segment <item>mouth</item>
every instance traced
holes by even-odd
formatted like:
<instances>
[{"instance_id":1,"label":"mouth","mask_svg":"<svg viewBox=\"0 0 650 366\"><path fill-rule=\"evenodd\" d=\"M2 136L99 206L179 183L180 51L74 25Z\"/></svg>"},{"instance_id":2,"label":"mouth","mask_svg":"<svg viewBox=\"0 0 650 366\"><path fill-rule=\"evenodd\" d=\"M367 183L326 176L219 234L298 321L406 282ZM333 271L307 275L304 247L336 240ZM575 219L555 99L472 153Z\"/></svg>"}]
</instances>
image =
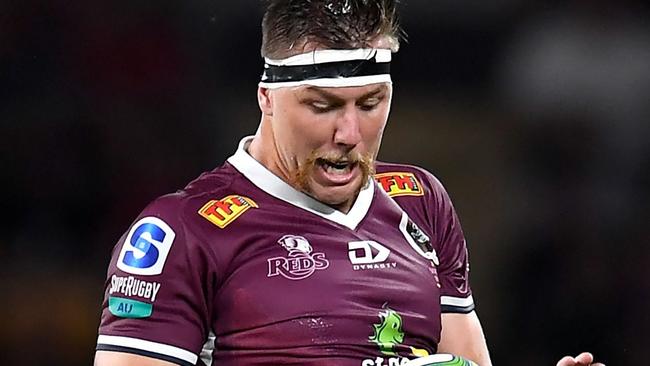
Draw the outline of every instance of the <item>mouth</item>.
<instances>
[{"instance_id":1,"label":"mouth","mask_svg":"<svg viewBox=\"0 0 650 366\"><path fill-rule=\"evenodd\" d=\"M354 177L358 164L356 161L342 160L332 160L320 158L316 160L317 167L318 166L323 174L323 178L333 184L341 185L349 183Z\"/></svg>"},{"instance_id":2,"label":"mouth","mask_svg":"<svg viewBox=\"0 0 650 366\"><path fill-rule=\"evenodd\" d=\"M333 161L325 159L320 158L316 161L320 165L329 173L334 174L344 174L350 171L351 169L356 163L351 163L348 161Z\"/></svg>"}]
</instances>

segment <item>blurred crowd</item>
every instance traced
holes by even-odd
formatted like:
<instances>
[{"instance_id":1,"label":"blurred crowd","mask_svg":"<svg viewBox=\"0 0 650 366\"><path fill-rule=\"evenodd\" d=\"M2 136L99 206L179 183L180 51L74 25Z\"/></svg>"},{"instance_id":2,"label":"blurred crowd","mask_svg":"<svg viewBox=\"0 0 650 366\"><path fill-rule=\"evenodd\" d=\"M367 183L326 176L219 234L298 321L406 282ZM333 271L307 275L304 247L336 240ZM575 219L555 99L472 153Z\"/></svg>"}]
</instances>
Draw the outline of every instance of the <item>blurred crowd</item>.
<instances>
[{"instance_id":1,"label":"blurred crowd","mask_svg":"<svg viewBox=\"0 0 650 366\"><path fill-rule=\"evenodd\" d=\"M650 10L642 1L600 0L546 1L500 0L494 1L402 0L402 26L409 35L392 63L395 97L380 159L417 164L435 173L450 191L468 239L473 290L495 365L551 365L563 355L588 350L610 365L644 364L650 324L646 310L650 308L650 146ZM55 2L11 1L0 2L0 152L1 176L0 295L3 310L0 331L0 365L89 365L94 351L106 267L113 245L148 201L177 189L201 173L218 165L233 152L241 136L254 133L259 119L255 93L262 65L259 54L262 5L258 1Z\"/></svg>"}]
</instances>

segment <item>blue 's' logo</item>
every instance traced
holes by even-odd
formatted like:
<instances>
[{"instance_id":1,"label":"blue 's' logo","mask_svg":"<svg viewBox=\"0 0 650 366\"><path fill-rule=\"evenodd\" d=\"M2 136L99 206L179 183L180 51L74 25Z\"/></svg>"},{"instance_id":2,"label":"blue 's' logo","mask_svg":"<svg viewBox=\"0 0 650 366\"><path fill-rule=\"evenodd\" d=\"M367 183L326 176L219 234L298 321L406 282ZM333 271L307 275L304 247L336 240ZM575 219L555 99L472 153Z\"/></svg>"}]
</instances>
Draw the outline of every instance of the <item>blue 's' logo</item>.
<instances>
[{"instance_id":1,"label":"blue 's' logo","mask_svg":"<svg viewBox=\"0 0 650 366\"><path fill-rule=\"evenodd\" d=\"M158 243L162 243L165 237L165 232L159 227L154 224L148 223L138 226L130 240L131 245L135 250L126 252L123 261L123 263L129 266L139 268L149 268L155 264L159 257L159 251L151 240L152 239Z\"/></svg>"},{"instance_id":2,"label":"blue 's' logo","mask_svg":"<svg viewBox=\"0 0 650 366\"><path fill-rule=\"evenodd\" d=\"M145 217L138 221L132 228L127 236L118 259L117 267L126 272L143 275L155 275L161 273L175 235L174 231L163 221L155 217Z\"/></svg>"}]
</instances>

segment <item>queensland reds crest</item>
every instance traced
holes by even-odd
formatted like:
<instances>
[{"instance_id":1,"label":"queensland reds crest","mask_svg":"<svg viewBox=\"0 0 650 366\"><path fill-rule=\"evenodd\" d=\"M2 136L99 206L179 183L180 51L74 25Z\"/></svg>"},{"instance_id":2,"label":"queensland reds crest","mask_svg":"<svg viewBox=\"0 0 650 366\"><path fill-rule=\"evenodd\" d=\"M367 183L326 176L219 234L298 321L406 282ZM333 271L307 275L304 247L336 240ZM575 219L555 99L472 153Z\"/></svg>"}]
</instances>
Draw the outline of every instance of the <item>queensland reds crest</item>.
<instances>
[{"instance_id":1,"label":"queensland reds crest","mask_svg":"<svg viewBox=\"0 0 650 366\"><path fill-rule=\"evenodd\" d=\"M278 240L279 244L288 251L287 257L275 257L267 259L268 265L268 277L273 277L279 275L291 280L299 280L304 279L310 276L317 270L325 269L329 266L329 262L325 257L325 253L319 252L314 253L311 244L303 236L286 235Z\"/></svg>"}]
</instances>

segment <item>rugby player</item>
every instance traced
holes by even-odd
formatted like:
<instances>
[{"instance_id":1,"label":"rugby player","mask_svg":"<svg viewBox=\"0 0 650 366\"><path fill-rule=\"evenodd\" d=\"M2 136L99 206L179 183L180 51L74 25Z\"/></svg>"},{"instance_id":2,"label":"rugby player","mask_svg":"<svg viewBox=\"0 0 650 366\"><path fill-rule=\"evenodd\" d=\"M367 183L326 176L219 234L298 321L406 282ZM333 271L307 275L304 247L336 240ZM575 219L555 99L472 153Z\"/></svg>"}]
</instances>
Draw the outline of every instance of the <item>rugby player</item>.
<instances>
[{"instance_id":1,"label":"rugby player","mask_svg":"<svg viewBox=\"0 0 650 366\"><path fill-rule=\"evenodd\" d=\"M95 361L95 366L158 365L402 365L411 359L436 353L458 354L483 366L492 365L468 281L469 266L465 240L456 213L441 183L430 173L419 167L375 161L389 113L393 91L389 69L391 57L400 46L394 0L269 0L263 22L264 71L257 94L262 116L256 135L244 138L235 153L222 166L203 174L178 192L159 198L147 206L116 245L109 267ZM587 354L578 359L564 358L561 366L591 364Z\"/></svg>"}]
</instances>

